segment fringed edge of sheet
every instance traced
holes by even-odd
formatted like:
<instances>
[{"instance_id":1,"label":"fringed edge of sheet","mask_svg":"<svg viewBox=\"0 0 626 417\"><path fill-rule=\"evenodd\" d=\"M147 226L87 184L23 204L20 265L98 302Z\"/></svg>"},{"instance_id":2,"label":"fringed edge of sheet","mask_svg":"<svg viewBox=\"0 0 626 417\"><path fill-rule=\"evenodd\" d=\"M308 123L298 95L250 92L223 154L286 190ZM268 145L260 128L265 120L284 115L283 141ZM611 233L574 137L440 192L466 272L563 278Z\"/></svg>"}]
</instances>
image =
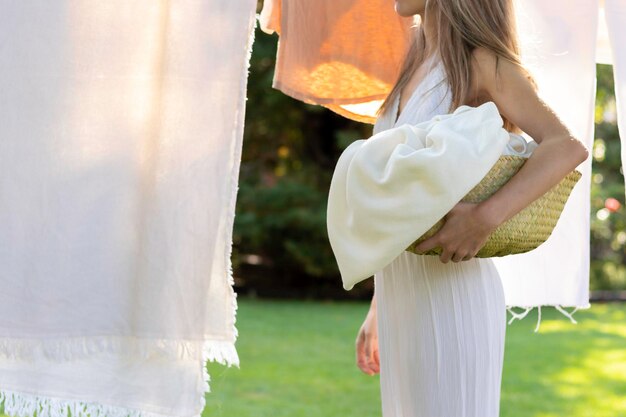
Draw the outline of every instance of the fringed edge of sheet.
<instances>
[{"instance_id":1,"label":"fringed edge of sheet","mask_svg":"<svg viewBox=\"0 0 626 417\"><path fill-rule=\"evenodd\" d=\"M207 369L207 361L216 362L229 367L234 365L239 368L239 358L234 343L228 342L223 342L217 345L212 342L208 342L204 347L202 354L201 364L203 377L203 393L211 393L210 384L211 379ZM205 406L205 399L203 395L202 408Z\"/></svg>"},{"instance_id":2,"label":"fringed edge of sheet","mask_svg":"<svg viewBox=\"0 0 626 417\"><path fill-rule=\"evenodd\" d=\"M202 353L203 389L205 393L211 393L210 384L211 379L207 369L207 362L211 361L230 366L240 366L238 354L234 343L238 336L238 331L236 325L236 317L238 308L237 295L234 290L234 279L231 259L232 255L232 237L236 205L241 157L243 142L243 131L245 116L245 106L248 78L256 28L260 18L259 13L252 13L248 26L248 35L245 50L243 66L246 76L241 78L239 93L239 99L245 103L236 119L237 129L234 129L232 142L233 146L231 157L233 164L231 168L231 193L227 210L228 216L223 238L227 242L225 256L225 265L227 265L228 285L232 301L232 332L234 336L233 342L208 342L204 344ZM206 404L206 398L202 395L202 409Z\"/></svg>"},{"instance_id":3,"label":"fringed edge of sheet","mask_svg":"<svg viewBox=\"0 0 626 417\"><path fill-rule=\"evenodd\" d=\"M202 358L205 364L209 361L212 362L216 362L228 366L234 366L239 367L239 357L234 342L220 341L206 341L203 347Z\"/></svg>"},{"instance_id":4,"label":"fringed edge of sheet","mask_svg":"<svg viewBox=\"0 0 626 417\"><path fill-rule=\"evenodd\" d=\"M516 319L520 320L527 316L530 311L534 308L538 308L538 320L534 332L538 332L539 330L541 319L541 309L542 305L534 306L510 306L506 306L508 312L510 312L512 316L508 323L509 325ZM573 317L573 315L577 310L589 308L589 306L574 306L573 310L569 312L565 310L561 304L555 304L553 305L547 304L542 307L553 307L560 312L566 317L574 324L578 323ZM524 311L519 313L513 310L515 307L524 309Z\"/></svg>"},{"instance_id":5,"label":"fringed edge of sheet","mask_svg":"<svg viewBox=\"0 0 626 417\"><path fill-rule=\"evenodd\" d=\"M69 411L72 417L172 417L174 416L135 409L73 399L64 399L40 395L35 395L28 393L11 390L0 389L0 407L6 415L14 417L32 417L36 415L38 417L67 417ZM200 413L193 417L201 417Z\"/></svg>"},{"instance_id":6,"label":"fringed edge of sheet","mask_svg":"<svg viewBox=\"0 0 626 417\"><path fill-rule=\"evenodd\" d=\"M147 359L150 355L158 354L175 359L196 359L201 356L200 348L210 360L225 364L238 364L237 353L233 342L217 340L198 341L194 340L160 339L141 338L112 335L88 336L54 339L42 339L22 338L0 339L0 355L11 359L26 360L46 360L59 362L89 357L94 354L125 352L134 351L140 358Z\"/></svg>"},{"instance_id":7,"label":"fringed edge of sheet","mask_svg":"<svg viewBox=\"0 0 626 417\"><path fill-rule=\"evenodd\" d=\"M239 367L239 360L237 352L233 342L221 342L217 343L213 342L207 342L204 346L200 365L202 369L202 381L201 408L204 409L206 405L206 400L205 395L211 392L210 385L211 378L207 368L207 363L208 361L220 363L220 364L229 366L229 367L233 365Z\"/></svg>"}]
</instances>

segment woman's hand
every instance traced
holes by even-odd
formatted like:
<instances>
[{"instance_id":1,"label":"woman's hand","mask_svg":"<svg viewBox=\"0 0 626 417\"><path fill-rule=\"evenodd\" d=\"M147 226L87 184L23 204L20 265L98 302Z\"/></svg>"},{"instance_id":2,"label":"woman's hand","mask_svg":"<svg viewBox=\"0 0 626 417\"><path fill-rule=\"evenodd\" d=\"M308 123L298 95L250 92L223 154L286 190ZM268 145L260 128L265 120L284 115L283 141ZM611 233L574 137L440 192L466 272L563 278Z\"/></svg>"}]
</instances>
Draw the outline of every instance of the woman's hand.
<instances>
[{"instance_id":1,"label":"woman's hand","mask_svg":"<svg viewBox=\"0 0 626 417\"><path fill-rule=\"evenodd\" d=\"M498 225L491 216L476 203L459 202L444 216L445 222L441 229L434 235L417 245L416 249L421 252L439 246L443 249L439 259L446 264L450 260L457 262L470 259L476 255L486 242L490 234L496 229Z\"/></svg>"},{"instance_id":2,"label":"woman's hand","mask_svg":"<svg viewBox=\"0 0 626 417\"><path fill-rule=\"evenodd\" d=\"M358 333L356 341L356 358L358 367L365 373L369 375L374 375L380 372L379 364L378 337L376 311L376 304L375 297L373 297L371 305L366 317Z\"/></svg>"}]
</instances>

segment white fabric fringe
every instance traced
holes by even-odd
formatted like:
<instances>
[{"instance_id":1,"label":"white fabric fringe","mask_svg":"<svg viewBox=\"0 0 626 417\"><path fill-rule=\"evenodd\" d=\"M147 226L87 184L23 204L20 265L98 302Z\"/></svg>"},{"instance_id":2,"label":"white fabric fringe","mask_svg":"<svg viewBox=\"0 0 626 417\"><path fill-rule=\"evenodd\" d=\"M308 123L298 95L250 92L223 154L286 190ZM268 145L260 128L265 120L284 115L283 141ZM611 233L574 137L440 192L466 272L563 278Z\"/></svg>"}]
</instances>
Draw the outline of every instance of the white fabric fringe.
<instances>
[{"instance_id":1,"label":"white fabric fringe","mask_svg":"<svg viewBox=\"0 0 626 417\"><path fill-rule=\"evenodd\" d=\"M10 416L21 417L30 417L36 415L39 417L66 417L70 411L72 417L163 417L163 414L153 413L140 410L131 410L127 408L94 403L35 395L7 390L0 390L0 404L4 403L4 413Z\"/></svg>"},{"instance_id":2,"label":"white fabric fringe","mask_svg":"<svg viewBox=\"0 0 626 417\"><path fill-rule=\"evenodd\" d=\"M169 415L142 410L71 399L50 397L0 388L0 409L9 416L22 417L67 417L67 411L71 412L71 417L176 417ZM13 359L32 360L70 361L75 359L105 352L115 354L130 348L139 348L141 357L146 358L154 354L154 345L149 340L129 343L127 338L105 336L90 338L75 338L71 342L57 341L43 343L36 341L2 340L2 353ZM234 344L230 342L206 341L202 346L202 352L198 352L198 342L159 340L157 346L162 349L158 352L167 355L168 359L193 359L200 355L203 380L203 390L205 394L210 393L210 377L206 366L207 362L216 362L223 365L240 367L239 358ZM201 400L203 409L207 400L202 396ZM200 413L193 417L201 417Z\"/></svg>"},{"instance_id":3,"label":"white fabric fringe","mask_svg":"<svg viewBox=\"0 0 626 417\"><path fill-rule=\"evenodd\" d=\"M507 310L511 313L512 317L508 322L509 325L516 319L520 320L527 316L532 309L536 307L538 310L538 320L534 332L538 332L539 330L541 319L541 309L542 305L537 306L530 306L526 307L516 306L507 306ZM545 305L543 307L552 306L561 313L568 318L569 318L572 323L577 324L578 322L573 318L573 314L581 307L575 306L571 312L567 312L564 307L559 304L554 305ZM520 313L514 311L513 308L524 308L524 311Z\"/></svg>"},{"instance_id":4,"label":"white fabric fringe","mask_svg":"<svg viewBox=\"0 0 626 417\"><path fill-rule=\"evenodd\" d=\"M230 365L239 365L239 360L234 343L227 341L219 341L211 340L207 341L200 347L199 343L194 341L159 339L144 339L112 335L108 336L81 337L45 340L39 339L0 339L0 355L12 359L34 361L46 360L59 362L85 358L93 354L127 352L132 351L141 358L146 359L156 352L165 356L170 359L191 359L199 357L201 347L208 360Z\"/></svg>"}]
</instances>

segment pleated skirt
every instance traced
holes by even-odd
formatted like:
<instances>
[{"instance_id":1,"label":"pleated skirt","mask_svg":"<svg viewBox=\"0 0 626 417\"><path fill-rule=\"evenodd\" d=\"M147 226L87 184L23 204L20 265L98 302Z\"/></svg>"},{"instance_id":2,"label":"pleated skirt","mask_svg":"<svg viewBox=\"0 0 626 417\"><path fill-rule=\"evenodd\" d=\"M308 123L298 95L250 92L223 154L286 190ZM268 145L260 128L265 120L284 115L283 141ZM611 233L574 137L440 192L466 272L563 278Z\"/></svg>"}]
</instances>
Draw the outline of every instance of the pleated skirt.
<instances>
[{"instance_id":1,"label":"pleated skirt","mask_svg":"<svg viewBox=\"0 0 626 417\"><path fill-rule=\"evenodd\" d=\"M375 275L380 365L380 380L383 417L498 417L503 364L506 326L506 312L503 287L497 269L490 258L473 258L467 261L442 263L439 256L413 254L405 251Z\"/></svg>"}]
</instances>

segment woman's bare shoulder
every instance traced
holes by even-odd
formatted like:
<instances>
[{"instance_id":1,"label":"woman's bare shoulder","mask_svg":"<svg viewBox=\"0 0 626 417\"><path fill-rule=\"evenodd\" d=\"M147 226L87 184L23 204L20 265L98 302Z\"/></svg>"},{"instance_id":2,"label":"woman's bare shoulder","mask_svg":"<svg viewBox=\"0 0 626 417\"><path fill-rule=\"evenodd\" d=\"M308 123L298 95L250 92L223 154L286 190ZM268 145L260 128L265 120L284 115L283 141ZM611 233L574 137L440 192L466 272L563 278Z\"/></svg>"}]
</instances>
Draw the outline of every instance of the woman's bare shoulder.
<instances>
[{"instance_id":1,"label":"woman's bare shoulder","mask_svg":"<svg viewBox=\"0 0 626 417\"><path fill-rule=\"evenodd\" d=\"M507 84L514 83L521 83L528 87L534 89L531 81L527 78L527 74L523 68L503 58L498 56L495 52L483 47L476 47L472 52L472 78L475 90L480 95L484 95L490 97L497 91L501 91Z\"/></svg>"},{"instance_id":2,"label":"woman's bare shoulder","mask_svg":"<svg viewBox=\"0 0 626 417\"><path fill-rule=\"evenodd\" d=\"M487 97L496 104L501 115L505 117L512 123L531 136L536 142L540 143L545 139L557 138L560 136L569 135L569 130L551 108L539 97L538 93L525 68L504 58L497 56L494 52L484 48L476 48L472 53L472 68L475 87L481 94Z\"/></svg>"}]
</instances>

